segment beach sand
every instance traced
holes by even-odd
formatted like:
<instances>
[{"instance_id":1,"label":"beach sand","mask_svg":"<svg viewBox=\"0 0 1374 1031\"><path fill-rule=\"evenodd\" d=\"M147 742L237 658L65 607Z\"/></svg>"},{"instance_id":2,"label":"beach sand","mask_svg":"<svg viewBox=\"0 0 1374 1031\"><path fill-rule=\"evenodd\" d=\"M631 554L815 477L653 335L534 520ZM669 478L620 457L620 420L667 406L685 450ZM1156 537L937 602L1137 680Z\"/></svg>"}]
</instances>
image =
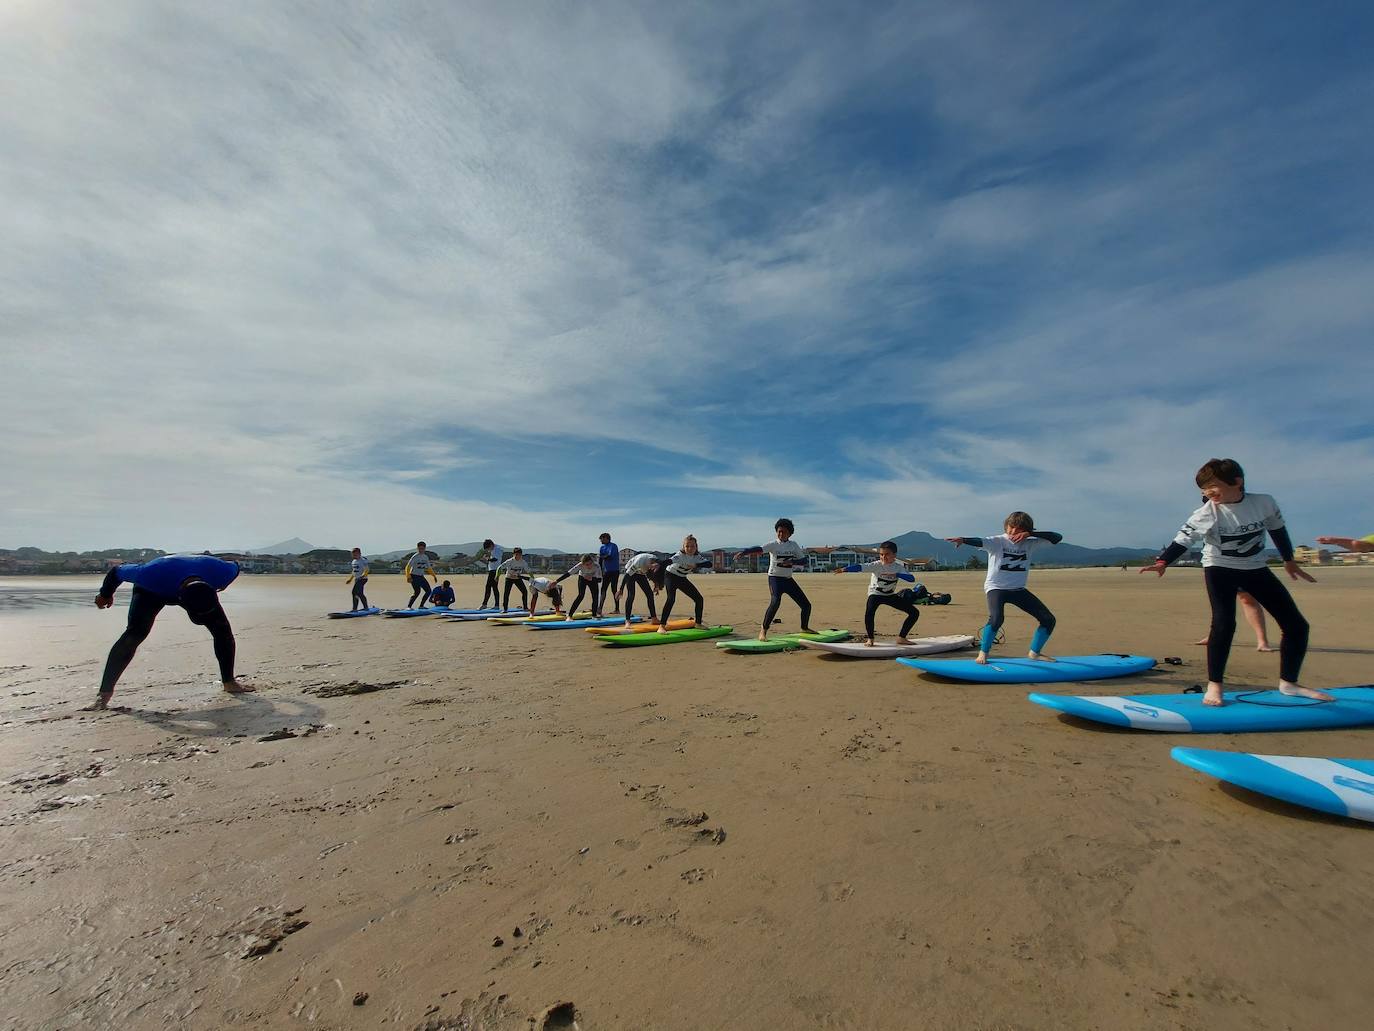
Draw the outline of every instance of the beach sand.
<instances>
[{"instance_id":1,"label":"beach sand","mask_svg":"<svg viewBox=\"0 0 1374 1031\"><path fill-rule=\"evenodd\" d=\"M1310 755L1374 757L1372 731L1182 737L1091 728L1025 702L1026 687L954 686L887 662L839 661L813 653L729 655L704 642L649 649L603 649L579 631L544 633L428 619L328 621L321 614L349 603L343 577L242 577L223 597L239 641L239 668L260 693L238 700L219 692L209 637L175 609L165 612L114 696L127 711L82 714L125 613L90 607L96 580L0 581L9 602L0 612L0 1009L5 1027L531 1028L612 1028L1353 1028L1367 1026L1374 898L1374 829L1226 788L1169 760L1173 744ZM1199 570L1172 570L1163 580L1110 570L1035 570L1030 584L1060 619L1049 653L1133 652L1184 657L1185 665L1091 687L1086 693L1169 692L1202 682L1206 604ZM1374 682L1370 619L1374 567L1316 571L1321 582L1292 588L1315 630L1303 681L1317 688ZM955 604L923 609L917 634L973 633L984 619L980 574L935 572L924 579ZM709 619L755 635L767 597L763 576L701 577ZM867 577L808 575L816 625L860 629ZM1230 686L1273 686L1278 656L1257 654L1242 622L1229 673ZM1003 655L1023 654L1033 627L1010 610ZM377 604L403 604L407 589L396 576L370 582ZM459 605L475 604L481 581L458 577ZM781 631L797 630L795 607L783 604ZM897 614L882 612L879 633L894 634Z\"/></svg>"}]
</instances>

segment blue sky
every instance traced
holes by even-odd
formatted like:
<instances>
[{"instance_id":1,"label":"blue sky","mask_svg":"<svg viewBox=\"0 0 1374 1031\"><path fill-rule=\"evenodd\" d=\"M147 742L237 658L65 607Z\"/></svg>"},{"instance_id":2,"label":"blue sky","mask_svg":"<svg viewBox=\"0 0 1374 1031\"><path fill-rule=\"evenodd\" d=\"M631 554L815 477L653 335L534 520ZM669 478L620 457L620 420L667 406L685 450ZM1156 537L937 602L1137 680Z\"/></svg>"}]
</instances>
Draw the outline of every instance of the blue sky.
<instances>
[{"instance_id":1,"label":"blue sky","mask_svg":"<svg viewBox=\"0 0 1374 1031\"><path fill-rule=\"evenodd\" d=\"M707 545L766 540L776 515L791 515L805 544L869 541L915 528L942 534L991 532L1015 508L1083 545L1162 545L1194 504L1193 470L1212 455L1238 457L1253 488L1277 495L1297 538L1374 531L1374 346L1374 65L1374 12L1364 3L1327 4L1319 15L1278 4L445 4L200 4L15 0L0 7L0 192L0 352L9 389L0 416L8 474L0 482L0 546L252 547L287 537L372 550L491 537L532 546L585 548L603 528L633 547L670 546L691 530Z\"/></svg>"}]
</instances>

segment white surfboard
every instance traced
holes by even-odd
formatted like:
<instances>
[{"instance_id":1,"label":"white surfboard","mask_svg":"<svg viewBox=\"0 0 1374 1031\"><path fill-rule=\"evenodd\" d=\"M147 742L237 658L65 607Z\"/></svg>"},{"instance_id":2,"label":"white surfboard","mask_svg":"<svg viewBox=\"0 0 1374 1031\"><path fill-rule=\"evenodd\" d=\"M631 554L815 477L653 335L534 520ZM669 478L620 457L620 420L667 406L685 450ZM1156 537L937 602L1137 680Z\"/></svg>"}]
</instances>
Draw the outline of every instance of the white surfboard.
<instances>
[{"instance_id":1,"label":"white surfboard","mask_svg":"<svg viewBox=\"0 0 1374 1031\"><path fill-rule=\"evenodd\" d=\"M971 635L950 635L915 639L912 644L904 645L893 643L879 642L870 647L862 642L826 642L801 639L797 643L806 648L859 659L886 659L942 653L973 647L977 641Z\"/></svg>"}]
</instances>

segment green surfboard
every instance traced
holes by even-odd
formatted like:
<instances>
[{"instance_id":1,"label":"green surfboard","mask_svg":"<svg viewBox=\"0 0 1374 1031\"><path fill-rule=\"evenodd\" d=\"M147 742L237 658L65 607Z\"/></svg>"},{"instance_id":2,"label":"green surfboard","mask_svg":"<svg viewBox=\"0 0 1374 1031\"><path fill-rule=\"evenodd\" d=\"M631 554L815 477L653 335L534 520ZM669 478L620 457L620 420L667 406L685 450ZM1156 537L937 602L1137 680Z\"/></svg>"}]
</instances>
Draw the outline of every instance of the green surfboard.
<instances>
[{"instance_id":1,"label":"green surfboard","mask_svg":"<svg viewBox=\"0 0 1374 1031\"><path fill-rule=\"evenodd\" d=\"M597 635L593 639L607 645L619 647L639 647L688 642L722 636L733 632L733 626L714 626L681 630L664 633L646 633L623 635Z\"/></svg>"},{"instance_id":2,"label":"green surfboard","mask_svg":"<svg viewBox=\"0 0 1374 1031\"><path fill-rule=\"evenodd\" d=\"M799 633L774 635L763 641L757 639L718 642L715 647L733 652L750 653L769 653L800 649L802 640L806 640L832 643L847 640L851 635L849 630L830 629L811 633Z\"/></svg>"}]
</instances>

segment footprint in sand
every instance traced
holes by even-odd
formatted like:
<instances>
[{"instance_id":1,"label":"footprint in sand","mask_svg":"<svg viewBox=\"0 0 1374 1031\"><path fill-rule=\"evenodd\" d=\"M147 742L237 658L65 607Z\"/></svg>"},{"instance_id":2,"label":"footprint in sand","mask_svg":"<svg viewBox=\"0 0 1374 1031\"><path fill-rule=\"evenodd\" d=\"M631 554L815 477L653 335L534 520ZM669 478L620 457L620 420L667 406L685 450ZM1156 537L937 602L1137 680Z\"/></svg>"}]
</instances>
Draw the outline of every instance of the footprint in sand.
<instances>
[{"instance_id":1,"label":"footprint in sand","mask_svg":"<svg viewBox=\"0 0 1374 1031\"><path fill-rule=\"evenodd\" d=\"M819 890L821 901L828 902L845 902L855 893L851 884L836 881L821 885Z\"/></svg>"}]
</instances>

